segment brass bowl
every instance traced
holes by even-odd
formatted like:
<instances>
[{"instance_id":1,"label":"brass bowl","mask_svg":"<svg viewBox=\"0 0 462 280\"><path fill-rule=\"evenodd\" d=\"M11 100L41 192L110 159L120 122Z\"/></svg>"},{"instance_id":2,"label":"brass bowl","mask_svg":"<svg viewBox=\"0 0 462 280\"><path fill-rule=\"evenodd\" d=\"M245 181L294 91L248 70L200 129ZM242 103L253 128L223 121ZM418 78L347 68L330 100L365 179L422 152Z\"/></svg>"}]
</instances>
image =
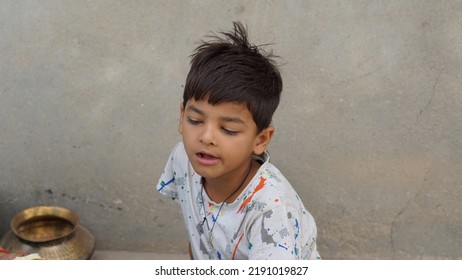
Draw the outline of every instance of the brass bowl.
<instances>
[{"instance_id":1,"label":"brass bowl","mask_svg":"<svg viewBox=\"0 0 462 280\"><path fill-rule=\"evenodd\" d=\"M5 234L1 240L0 244L7 250L13 252L38 253L42 258L49 259L89 259L94 251L95 239L89 231L80 225L80 217L74 212L65 208L53 206L38 206L23 210L15 215L10 222L11 231Z\"/></svg>"}]
</instances>

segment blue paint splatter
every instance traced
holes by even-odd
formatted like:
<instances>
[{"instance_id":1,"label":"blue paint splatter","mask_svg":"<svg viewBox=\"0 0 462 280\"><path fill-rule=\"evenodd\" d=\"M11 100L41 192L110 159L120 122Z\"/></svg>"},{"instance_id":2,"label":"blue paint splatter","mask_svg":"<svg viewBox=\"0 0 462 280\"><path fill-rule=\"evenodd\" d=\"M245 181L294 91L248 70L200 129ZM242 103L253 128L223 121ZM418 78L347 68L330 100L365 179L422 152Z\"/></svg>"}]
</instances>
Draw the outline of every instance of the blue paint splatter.
<instances>
[{"instance_id":1,"label":"blue paint splatter","mask_svg":"<svg viewBox=\"0 0 462 280\"><path fill-rule=\"evenodd\" d=\"M282 244L278 244L278 246L286 250L288 250L288 247L283 246Z\"/></svg>"},{"instance_id":2,"label":"blue paint splatter","mask_svg":"<svg viewBox=\"0 0 462 280\"><path fill-rule=\"evenodd\" d=\"M295 234L295 240L296 240L299 234L300 230L298 219L295 219L295 227L297 228L297 232Z\"/></svg>"},{"instance_id":3,"label":"blue paint splatter","mask_svg":"<svg viewBox=\"0 0 462 280\"><path fill-rule=\"evenodd\" d=\"M295 255L298 255L299 251L299 249L297 247L297 239L299 235L300 231L299 223L298 219L295 218L295 227L297 228L297 232L294 235L294 251Z\"/></svg>"},{"instance_id":4,"label":"blue paint splatter","mask_svg":"<svg viewBox=\"0 0 462 280\"><path fill-rule=\"evenodd\" d=\"M160 182L161 188L158 189L158 191L160 191L168 185L172 183L173 181L174 183L175 178L173 177L172 179L167 182L162 181Z\"/></svg>"}]
</instances>

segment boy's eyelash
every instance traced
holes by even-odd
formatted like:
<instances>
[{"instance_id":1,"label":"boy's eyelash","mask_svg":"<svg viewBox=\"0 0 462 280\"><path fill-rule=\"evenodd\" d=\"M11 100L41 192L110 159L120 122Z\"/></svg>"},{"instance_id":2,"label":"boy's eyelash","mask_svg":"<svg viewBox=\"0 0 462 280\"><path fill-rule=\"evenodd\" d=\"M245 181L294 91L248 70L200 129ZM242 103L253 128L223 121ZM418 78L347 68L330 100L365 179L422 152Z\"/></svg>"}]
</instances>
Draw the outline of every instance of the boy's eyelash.
<instances>
[{"instance_id":1,"label":"boy's eyelash","mask_svg":"<svg viewBox=\"0 0 462 280\"><path fill-rule=\"evenodd\" d=\"M224 133L232 136L233 135L237 135L238 133L238 131L229 130L224 128L221 129L225 132Z\"/></svg>"},{"instance_id":2,"label":"boy's eyelash","mask_svg":"<svg viewBox=\"0 0 462 280\"><path fill-rule=\"evenodd\" d=\"M233 135L237 135L239 133L238 131L230 130L225 128L221 128L222 130L225 134L233 136ZM199 120L188 118L187 120L190 124L195 125L197 125L201 123L201 121Z\"/></svg>"},{"instance_id":3,"label":"boy's eyelash","mask_svg":"<svg viewBox=\"0 0 462 280\"><path fill-rule=\"evenodd\" d=\"M194 119L189 118L187 119L189 123L194 125L195 124L199 124L200 122L201 121L197 120Z\"/></svg>"}]
</instances>

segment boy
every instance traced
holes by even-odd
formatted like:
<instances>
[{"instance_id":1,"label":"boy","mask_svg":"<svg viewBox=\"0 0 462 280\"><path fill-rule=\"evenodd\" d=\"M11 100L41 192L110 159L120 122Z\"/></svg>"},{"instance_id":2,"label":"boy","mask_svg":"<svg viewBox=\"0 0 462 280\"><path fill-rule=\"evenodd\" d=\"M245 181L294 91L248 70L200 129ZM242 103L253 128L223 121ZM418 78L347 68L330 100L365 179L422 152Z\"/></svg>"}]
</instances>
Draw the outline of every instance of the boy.
<instances>
[{"instance_id":1,"label":"boy","mask_svg":"<svg viewBox=\"0 0 462 280\"><path fill-rule=\"evenodd\" d=\"M210 42L202 42L192 57L191 68L186 81L180 113L179 130L183 140L173 150L157 186L159 192L178 202L181 206L190 242L190 254L193 259L314 259L319 258L316 245L316 226L313 218L304 207L297 194L278 169L271 164L266 149L270 142L274 132L271 122L272 116L278 105L282 87L281 76L270 55L265 53L248 42L247 33L242 24L234 22L234 31L228 33L222 32L223 38L216 36Z\"/></svg>"}]
</instances>

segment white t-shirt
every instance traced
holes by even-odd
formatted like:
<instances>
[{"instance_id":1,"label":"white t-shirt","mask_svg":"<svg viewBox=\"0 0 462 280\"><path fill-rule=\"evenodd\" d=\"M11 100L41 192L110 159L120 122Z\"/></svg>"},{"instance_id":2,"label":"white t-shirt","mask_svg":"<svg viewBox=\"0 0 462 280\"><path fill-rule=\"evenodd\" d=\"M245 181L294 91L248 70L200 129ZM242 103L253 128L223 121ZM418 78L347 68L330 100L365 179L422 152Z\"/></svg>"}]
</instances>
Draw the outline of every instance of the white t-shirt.
<instances>
[{"instance_id":1,"label":"white t-shirt","mask_svg":"<svg viewBox=\"0 0 462 280\"><path fill-rule=\"evenodd\" d=\"M256 174L234 202L230 204L215 203L208 197L202 186L202 177L194 171L188 159L183 143L179 143L174 149L171 154L157 186L158 191L176 201L180 204L188 233L194 259L294 259L320 259L316 245L317 230L314 219L304 206L298 195L287 180L276 167L269 163L269 155L265 153L265 159Z\"/></svg>"}]
</instances>

